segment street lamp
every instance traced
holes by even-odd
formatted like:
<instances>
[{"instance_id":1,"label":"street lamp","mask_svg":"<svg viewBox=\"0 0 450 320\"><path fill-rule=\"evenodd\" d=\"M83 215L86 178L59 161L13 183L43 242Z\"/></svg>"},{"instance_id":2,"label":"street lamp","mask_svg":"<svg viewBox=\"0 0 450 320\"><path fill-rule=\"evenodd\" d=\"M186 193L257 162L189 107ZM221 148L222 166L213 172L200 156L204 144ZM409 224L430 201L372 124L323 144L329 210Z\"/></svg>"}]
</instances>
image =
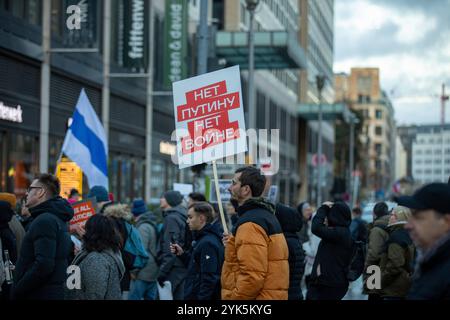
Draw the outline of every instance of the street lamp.
<instances>
[{"instance_id":1,"label":"street lamp","mask_svg":"<svg viewBox=\"0 0 450 320\"><path fill-rule=\"evenodd\" d=\"M253 23L255 10L259 3L259 0L246 0L246 8L249 12L250 16L249 30L248 35L249 55L248 60L248 100L249 120L248 122L249 128L256 128L256 109L254 103L255 98L254 85L254 42Z\"/></svg>"},{"instance_id":2,"label":"street lamp","mask_svg":"<svg viewBox=\"0 0 450 320\"><path fill-rule=\"evenodd\" d=\"M317 160L318 158L317 165L317 207L321 206L322 200L321 198L322 194L321 190L322 162L322 91L324 87L326 79L324 75L316 75L316 84L318 92L319 103L318 118L318 143Z\"/></svg>"}]
</instances>

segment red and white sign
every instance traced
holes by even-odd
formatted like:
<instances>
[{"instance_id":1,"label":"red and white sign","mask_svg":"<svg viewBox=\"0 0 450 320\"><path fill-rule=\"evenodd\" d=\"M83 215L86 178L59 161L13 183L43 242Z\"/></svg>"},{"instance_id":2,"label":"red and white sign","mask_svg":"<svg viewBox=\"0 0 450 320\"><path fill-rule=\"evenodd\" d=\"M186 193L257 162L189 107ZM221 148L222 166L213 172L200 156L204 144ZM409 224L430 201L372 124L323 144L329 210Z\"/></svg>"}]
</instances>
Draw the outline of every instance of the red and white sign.
<instances>
[{"instance_id":1,"label":"red and white sign","mask_svg":"<svg viewBox=\"0 0 450 320\"><path fill-rule=\"evenodd\" d=\"M95 199L90 199L81 201L71 204L74 211L74 217L70 220L69 224L70 224L69 228L70 232L73 232L81 227L84 228L87 221L90 217L96 214L96 204Z\"/></svg>"},{"instance_id":2,"label":"red and white sign","mask_svg":"<svg viewBox=\"0 0 450 320\"><path fill-rule=\"evenodd\" d=\"M207 162L247 151L239 66L232 67L194 77L173 83L174 106L178 162L180 169L198 164Z\"/></svg>"},{"instance_id":3,"label":"red and white sign","mask_svg":"<svg viewBox=\"0 0 450 320\"><path fill-rule=\"evenodd\" d=\"M312 156L312 163L315 168L318 164L318 155L317 153ZM324 153L323 155L322 153L321 158L321 165L323 165L327 163L327 159Z\"/></svg>"}]
</instances>

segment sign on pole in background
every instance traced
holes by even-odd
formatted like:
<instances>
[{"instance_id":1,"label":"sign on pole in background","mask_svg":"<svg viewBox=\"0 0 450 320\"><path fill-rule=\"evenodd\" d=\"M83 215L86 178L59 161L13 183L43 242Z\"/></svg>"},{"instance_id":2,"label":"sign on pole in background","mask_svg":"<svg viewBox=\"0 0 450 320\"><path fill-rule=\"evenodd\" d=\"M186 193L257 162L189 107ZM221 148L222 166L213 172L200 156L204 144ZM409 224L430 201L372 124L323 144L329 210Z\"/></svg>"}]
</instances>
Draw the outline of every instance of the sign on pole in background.
<instances>
[{"instance_id":1,"label":"sign on pole in background","mask_svg":"<svg viewBox=\"0 0 450 320\"><path fill-rule=\"evenodd\" d=\"M174 110L177 144L177 154L180 169L230 156L247 151L243 105L240 78L239 65L194 77L173 83Z\"/></svg>"},{"instance_id":2,"label":"sign on pole in background","mask_svg":"<svg viewBox=\"0 0 450 320\"><path fill-rule=\"evenodd\" d=\"M223 179L219 179L218 181L220 197L223 202L227 202L231 200L231 195L228 189L232 182L231 180ZM210 202L215 203L219 202L217 200L215 183L210 184L210 191L209 195L210 197Z\"/></svg>"},{"instance_id":3,"label":"sign on pole in background","mask_svg":"<svg viewBox=\"0 0 450 320\"><path fill-rule=\"evenodd\" d=\"M182 196L186 197L191 193L193 192L193 185L191 184L173 183L173 190L175 191L179 191Z\"/></svg>"},{"instance_id":4,"label":"sign on pole in background","mask_svg":"<svg viewBox=\"0 0 450 320\"><path fill-rule=\"evenodd\" d=\"M69 221L69 229L71 233L80 227L84 227L88 219L92 216L96 214L96 210L97 206L95 198L89 198L89 199L73 203L72 206L74 210L74 214L73 218Z\"/></svg>"},{"instance_id":5,"label":"sign on pole in background","mask_svg":"<svg viewBox=\"0 0 450 320\"><path fill-rule=\"evenodd\" d=\"M183 80L187 75L187 36L188 32L187 28L188 20L188 1L184 0L165 0L165 28L164 33L165 37L164 48L163 81L166 88L170 89L173 82Z\"/></svg>"},{"instance_id":6,"label":"sign on pole in background","mask_svg":"<svg viewBox=\"0 0 450 320\"><path fill-rule=\"evenodd\" d=\"M81 169L75 162L69 161L65 158L63 158L62 162L58 163L56 173L56 175L60 181L60 196L67 199L69 197L71 189L76 189L82 195L82 180L83 174Z\"/></svg>"},{"instance_id":7,"label":"sign on pole in background","mask_svg":"<svg viewBox=\"0 0 450 320\"><path fill-rule=\"evenodd\" d=\"M117 2L118 10L117 45L117 58L121 66L137 71L143 72L147 69L148 59L148 53L149 41L148 28L149 14L148 6L151 1L139 0L122 0Z\"/></svg>"},{"instance_id":8,"label":"sign on pole in background","mask_svg":"<svg viewBox=\"0 0 450 320\"><path fill-rule=\"evenodd\" d=\"M268 193L268 197L267 197L270 202L275 203L277 202L278 192L278 186L274 185L271 185Z\"/></svg>"}]
</instances>

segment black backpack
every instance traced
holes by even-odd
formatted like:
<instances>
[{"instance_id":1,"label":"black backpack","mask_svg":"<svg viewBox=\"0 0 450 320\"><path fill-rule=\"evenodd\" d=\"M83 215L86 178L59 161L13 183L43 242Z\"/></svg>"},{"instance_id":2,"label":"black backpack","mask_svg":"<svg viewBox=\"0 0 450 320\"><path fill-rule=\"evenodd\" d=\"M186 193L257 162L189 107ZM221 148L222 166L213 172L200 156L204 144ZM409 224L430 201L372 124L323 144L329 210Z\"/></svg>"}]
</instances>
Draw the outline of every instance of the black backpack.
<instances>
[{"instance_id":1,"label":"black backpack","mask_svg":"<svg viewBox=\"0 0 450 320\"><path fill-rule=\"evenodd\" d=\"M361 276L364 271L366 254L367 249L366 248L366 243L362 241L352 241L352 252L348 269L347 276L348 281L355 281Z\"/></svg>"}]
</instances>

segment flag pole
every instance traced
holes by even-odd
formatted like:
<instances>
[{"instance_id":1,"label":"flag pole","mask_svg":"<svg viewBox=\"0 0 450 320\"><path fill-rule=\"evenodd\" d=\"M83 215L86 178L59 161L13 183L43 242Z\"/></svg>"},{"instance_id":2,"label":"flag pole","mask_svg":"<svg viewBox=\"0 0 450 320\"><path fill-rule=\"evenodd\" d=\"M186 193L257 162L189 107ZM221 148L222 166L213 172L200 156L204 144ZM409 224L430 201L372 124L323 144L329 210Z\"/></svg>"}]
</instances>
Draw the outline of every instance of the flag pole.
<instances>
[{"instance_id":1,"label":"flag pole","mask_svg":"<svg viewBox=\"0 0 450 320\"><path fill-rule=\"evenodd\" d=\"M224 215L220 193L219 187L217 170L216 161L214 160L212 161L213 167L213 171L215 183L216 196L217 198L219 208L221 220L223 226L224 232L224 234L229 234L228 229Z\"/></svg>"}]
</instances>

